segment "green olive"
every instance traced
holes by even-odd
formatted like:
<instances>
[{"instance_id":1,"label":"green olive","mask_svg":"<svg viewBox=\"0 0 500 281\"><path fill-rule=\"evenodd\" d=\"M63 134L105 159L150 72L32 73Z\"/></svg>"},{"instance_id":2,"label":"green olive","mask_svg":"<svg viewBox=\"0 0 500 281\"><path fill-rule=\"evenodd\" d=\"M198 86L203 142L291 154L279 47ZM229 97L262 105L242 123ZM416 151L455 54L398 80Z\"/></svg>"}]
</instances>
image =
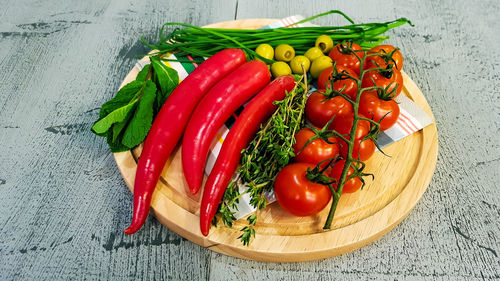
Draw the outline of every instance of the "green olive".
<instances>
[{"instance_id":1,"label":"green olive","mask_svg":"<svg viewBox=\"0 0 500 281\"><path fill-rule=\"evenodd\" d=\"M310 61L307 57L300 55L299 56L295 56L290 62L290 66L293 73L297 74L301 74L303 73L302 66L303 65L306 72L308 72L310 67Z\"/></svg>"},{"instance_id":2,"label":"green olive","mask_svg":"<svg viewBox=\"0 0 500 281\"><path fill-rule=\"evenodd\" d=\"M281 61L288 62L292 60L295 55L295 51L292 46L291 46L287 44L282 44L277 46L275 52L275 56L276 60Z\"/></svg>"},{"instance_id":3,"label":"green olive","mask_svg":"<svg viewBox=\"0 0 500 281\"><path fill-rule=\"evenodd\" d=\"M311 62L317 58L323 55L323 53L320 49L316 47L312 47L306 51L305 55Z\"/></svg>"},{"instance_id":4,"label":"green olive","mask_svg":"<svg viewBox=\"0 0 500 281\"><path fill-rule=\"evenodd\" d=\"M272 46L268 44L260 44L255 50L256 53L263 57L267 59L272 60L274 56L274 50ZM259 58L255 58L258 60L263 61Z\"/></svg>"},{"instance_id":5,"label":"green olive","mask_svg":"<svg viewBox=\"0 0 500 281\"><path fill-rule=\"evenodd\" d=\"M283 76L291 74L291 70L289 65L287 63L280 61L276 62L271 65L271 72L273 76L274 77L276 78L280 76Z\"/></svg>"},{"instance_id":6,"label":"green olive","mask_svg":"<svg viewBox=\"0 0 500 281\"><path fill-rule=\"evenodd\" d=\"M315 46L319 48L322 52L326 54L327 53L333 48L333 43L332 38L326 35L321 35L316 39Z\"/></svg>"},{"instance_id":7,"label":"green olive","mask_svg":"<svg viewBox=\"0 0 500 281\"><path fill-rule=\"evenodd\" d=\"M318 78L321 72L325 69L332 66L333 64L332 60L330 57L326 56L321 56L313 61L311 65L310 72L313 78Z\"/></svg>"}]
</instances>

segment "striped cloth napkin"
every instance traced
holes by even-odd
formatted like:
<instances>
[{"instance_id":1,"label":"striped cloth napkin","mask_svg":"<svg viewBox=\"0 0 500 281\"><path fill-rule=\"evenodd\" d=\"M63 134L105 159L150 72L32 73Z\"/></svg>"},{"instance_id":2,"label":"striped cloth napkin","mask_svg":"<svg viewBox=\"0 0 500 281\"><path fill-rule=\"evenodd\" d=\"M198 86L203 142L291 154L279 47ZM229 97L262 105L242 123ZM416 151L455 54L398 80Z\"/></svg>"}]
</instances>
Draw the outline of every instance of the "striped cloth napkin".
<instances>
[{"instance_id":1,"label":"striped cloth napkin","mask_svg":"<svg viewBox=\"0 0 500 281\"><path fill-rule=\"evenodd\" d=\"M431 118L417 105L410 99L404 95L399 95L396 99L400 107L400 116L395 125L389 129L379 134L377 141L380 147L384 147L388 145L420 130L433 122ZM205 168L205 174L209 175L214 165L225 138L236 119L245 106L242 106L226 121L224 126L219 129L211 145L210 151ZM264 29L271 28L313 26L309 23L295 24L305 18L299 15L287 17L262 28ZM195 62L190 63L170 62L165 62L166 65L176 70L181 81L198 66ZM250 204L250 197L247 193L242 195L239 202L237 211L235 216L239 219L257 210ZM149 64L149 59L145 59L136 63L135 67L141 70L147 64ZM272 191L265 195L269 203L276 201ZM246 187L240 184L239 189L240 193L246 192ZM176 59L175 55L170 55L168 59ZM189 55L187 60L193 60ZM310 93L317 89L312 88Z\"/></svg>"}]
</instances>

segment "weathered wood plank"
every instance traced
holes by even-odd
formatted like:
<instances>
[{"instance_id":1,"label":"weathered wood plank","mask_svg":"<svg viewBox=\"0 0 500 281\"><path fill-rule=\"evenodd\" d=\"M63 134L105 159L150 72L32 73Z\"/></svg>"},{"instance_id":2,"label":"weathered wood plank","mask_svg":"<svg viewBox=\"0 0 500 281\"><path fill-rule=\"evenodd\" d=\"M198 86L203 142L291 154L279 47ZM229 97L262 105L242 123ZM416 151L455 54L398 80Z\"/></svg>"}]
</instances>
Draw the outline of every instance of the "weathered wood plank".
<instances>
[{"instance_id":1,"label":"weathered wood plank","mask_svg":"<svg viewBox=\"0 0 500 281\"><path fill-rule=\"evenodd\" d=\"M230 20L234 18L235 2L225 1L194 5L186 1L154 2L150 3L131 1L91 1L60 3L56 0L25 4L10 0L0 26L0 82L0 131L1 154L0 183L0 280L23 279L159 279L207 279L211 253L185 240L162 226L154 219L148 220L143 232L131 237L125 237L122 233L130 219L132 197L123 182L104 140L89 133L91 123L96 119L99 106L113 95L124 76L135 63L136 57L147 50L137 41L142 34L149 39L155 38L157 28L165 21L179 21L200 25L219 20Z\"/></svg>"}]
</instances>

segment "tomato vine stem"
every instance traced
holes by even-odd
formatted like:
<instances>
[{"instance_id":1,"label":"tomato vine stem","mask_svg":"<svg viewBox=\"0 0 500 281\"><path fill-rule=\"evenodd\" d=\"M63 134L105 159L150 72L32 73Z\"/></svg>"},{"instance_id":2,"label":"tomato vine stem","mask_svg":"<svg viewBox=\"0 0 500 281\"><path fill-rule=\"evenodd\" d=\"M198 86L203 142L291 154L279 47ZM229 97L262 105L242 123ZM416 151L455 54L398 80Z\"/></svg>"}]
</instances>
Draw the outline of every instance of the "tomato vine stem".
<instances>
[{"instance_id":1,"label":"tomato vine stem","mask_svg":"<svg viewBox=\"0 0 500 281\"><path fill-rule=\"evenodd\" d=\"M384 69L380 67L376 68L364 69L366 57L375 56L379 54L369 54L366 50L362 50L362 57L347 44L345 51L353 54L360 61L360 72L359 79L346 73L342 73L342 75L356 82L357 88L356 98L354 101L350 100L353 107L353 117L352 126L348 138L343 138L348 147L347 155L345 157L345 163L335 190L331 184L327 184L332 194L332 202L329 213L323 228L325 230L330 230L333 220L345 183L351 178L358 176L359 175L364 185L364 181L361 177L369 174L362 173L365 166L364 163L352 157L355 140L356 131L359 120L365 120L375 125L374 130L370 130L369 138L374 138L380 127L379 123L365 117L359 116L359 106L361 95L367 91L379 90L381 87L378 86L362 88L362 82L365 74L370 71L375 71ZM347 179L348 172L350 167L351 167L356 171Z\"/></svg>"}]
</instances>

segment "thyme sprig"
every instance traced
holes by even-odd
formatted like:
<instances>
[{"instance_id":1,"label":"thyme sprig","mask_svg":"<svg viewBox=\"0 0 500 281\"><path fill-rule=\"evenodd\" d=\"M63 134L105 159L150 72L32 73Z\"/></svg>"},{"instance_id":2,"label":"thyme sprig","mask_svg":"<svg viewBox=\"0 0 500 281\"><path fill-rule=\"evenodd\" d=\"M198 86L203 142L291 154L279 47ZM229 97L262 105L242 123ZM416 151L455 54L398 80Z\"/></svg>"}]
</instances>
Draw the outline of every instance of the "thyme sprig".
<instances>
[{"instance_id":1,"label":"thyme sprig","mask_svg":"<svg viewBox=\"0 0 500 281\"><path fill-rule=\"evenodd\" d=\"M277 109L267 122L261 126L260 130L247 148L242 151L241 165L238 171L239 176L231 182L226 190L219 209L220 217L225 225L232 226L235 219L235 211L239 198L246 193L250 195L250 204L258 210L263 209L267 203L265 192L272 190L275 177L280 170L289 163L294 156L293 146L295 142L295 133L305 125L304 111L308 90L307 75L299 76L294 89L287 93L283 100L275 102ZM238 238L247 246L255 235L254 227L257 221L257 212L247 218L248 225L241 229L242 235ZM239 193L237 181L248 189L243 193Z\"/></svg>"}]
</instances>

